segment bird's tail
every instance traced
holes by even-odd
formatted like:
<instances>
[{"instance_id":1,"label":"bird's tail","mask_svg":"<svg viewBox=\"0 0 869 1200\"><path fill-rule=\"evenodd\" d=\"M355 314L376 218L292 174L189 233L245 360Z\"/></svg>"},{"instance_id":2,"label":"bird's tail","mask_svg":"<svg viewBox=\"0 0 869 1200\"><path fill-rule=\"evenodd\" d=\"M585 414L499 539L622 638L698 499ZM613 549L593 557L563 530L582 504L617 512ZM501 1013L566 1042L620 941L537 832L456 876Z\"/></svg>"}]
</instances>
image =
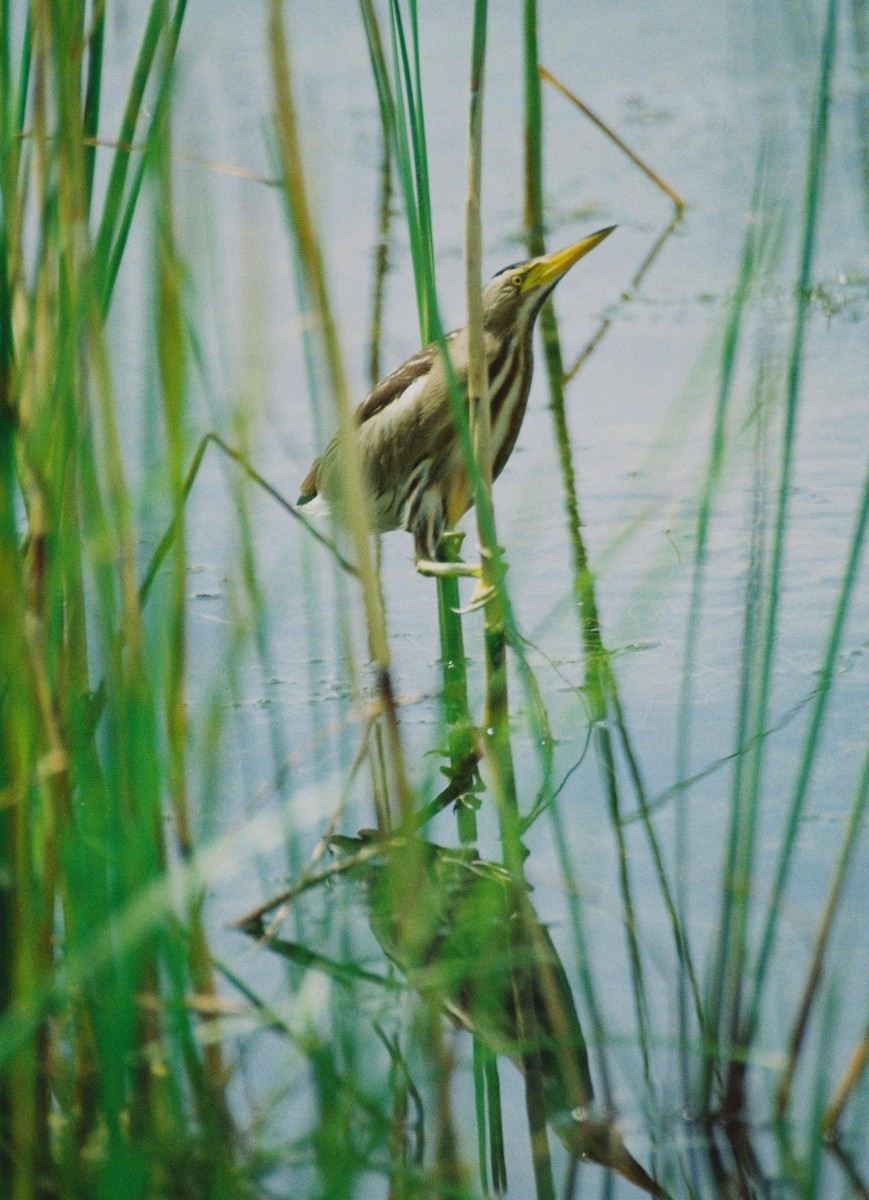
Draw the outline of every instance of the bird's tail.
<instances>
[{"instance_id":1,"label":"bird's tail","mask_svg":"<svg viewBox=\"0 0 869 1200\"><path fill-rule=\"evenodd\" d=\"M308 495L302 494L297 501L295 507L297 509L302 509L304 516L317 518L329 516L332 511L328 502L322 495L317 493L313 495Z\"/></svg>"}]
</instances>

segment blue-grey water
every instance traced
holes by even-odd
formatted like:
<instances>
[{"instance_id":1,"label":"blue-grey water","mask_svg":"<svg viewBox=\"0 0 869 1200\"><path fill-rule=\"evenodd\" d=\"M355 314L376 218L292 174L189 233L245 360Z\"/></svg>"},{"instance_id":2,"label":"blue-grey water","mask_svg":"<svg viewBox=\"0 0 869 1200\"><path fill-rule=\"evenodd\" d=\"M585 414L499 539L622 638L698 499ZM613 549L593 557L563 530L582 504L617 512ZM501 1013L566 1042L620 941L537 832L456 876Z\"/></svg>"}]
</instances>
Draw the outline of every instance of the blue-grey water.
<instances>
[{"instance_id":1,"label":"blue-grey water","mask_svg":"<svg viewBox=\"0 0 869 1200\"><path fill-rule=\"evenodd\" d=\"M766 503L767 533L778 493L783 395L793 319L809 138L823 15L819 3L724 4L540 1L540 60L602 116L687 200L686 213L636 290L630 280L672 215L669 201L556 92L543 88L548 242L554 249L612 222L619 231L565 279L555 301L567 365L607 318L608 331L565 393L583 530L630 737L651 798L733 753L739 712L739 673L753 504ZM190 503L190 708L195 738L217 696L229 722L218 778L197 801L203 840L231 838L238 865L215 878L207 918L220 955L297 1028L327 1028L332 984L312 972L297 993L270 956L224 926L281 885L307 859L338 802L362 733L341 643L342 609L329 559L269 498L248 493L266 619L266 662L247 652L229 673L229 629L246 611L231 467L208 459ZM258 469L290 498L336 420L326 392L312 405L292 250L269 142L272 113L264 4L190 4L179 53L174 139L177 236L189 269L188 297L205 367L195 378L190 444L209 427L246 446ZM763 914L853 527L869 444L869 200L865 185L867 76L853 37L863 4L842 7L830 112L830 140L803 360L792 484L757 843L756 911ZM692 1174L678 1071L674 943L640 823L626 829L652 1035L652 1089L642 1079L613 833L598 766L589 752L557 796L585 918L589 963L605 1018L618 1107L629 1145L646 1165L655 1139L674 1195L710 1195ZM286 5L306 168L352 393L365 394L381 150L379 112L356 4ZM587 737L582 644L574 597L564 495L543 369L538 368L519 445L495 490L498 530L510 564L509 590L554 729L556 783L580 760ZM753 1080L759 1121L782 1058L796 997L865 751L869 689L869 591L865 566L852 600L781 919ZM445 326L464 323L463 238L470 6L447 0L419 5L422 63L440 305ZM405 749L414 780L436 789L440 731L435 586L413 572L411 538L398 532L383 539L383 579ZM486 273L522 256L523 89L521 4L491 4L485 104L484 241ZM770 160L763 219L772 245L749 301L733 385L720 487L714 496L690 698L690 735L680 761L677 734L697 522L721 377L722 341L749 221L761 144ZM654 812L670 877L679 835L687 845L684 909L702 980L712 963L733 772L731 761ZM828 958L835 1022L822 1066L832 1087L865 1023L869 995L869 849L858 844ZM271 1033L238 1036L239 1120L265 1122L265 1141L279 1148L315 1120L302 1059ZM144 216L135 227L110 322L121 392L133 414L147 413L152 367L139 313L148 291L153 231ZM388 370L420 345L405 219L394 197L381 365ZM575 979L577 963L562 878L547 816L527 837L535 902ZM111 70L104 112L122 96L146 6L138 2L110 11ZM518 1075L503 1065L511 1196L533 1188ZM515 755L526 805L539 782L539 764L520 714L515 725ZM339 822L344 833L374 823L366 772L361 773ZM145 486L157 436L137 414L126 433ZM481 709L481 618L465 621L475 712ZM313 903L293 934L340 955ZM817 1069L816 1019L794 1106L804 1115ZM475 1160L472 1088L465 1072L455 1099L467 1114L464 1153ZM773 368L760 438L754 391L765 352ZM481 814L482 853L500 856L488 799ZM161 513L144 511L143 559L159 532ZM244 831L273 821L254 861ZM453 841L456 822L447 812L431 828L434 839ZM270 790L276 759L291 757L287 786ZM824 1196L843 1193L842 1175L828 1162ZM383 970L374 943L359 936L368 965ZM290 1196L306 1177L290 1173L275 1184ZM619 767L626 812L637 807L623 766ZM603 1174L589 1166L582 1183L597 1195ZM280 846L281 821L293 830L290 856ZM629 1183L614 1181L609 1196L635 1195ZM372 1175L366 1195L385 1195L384 1181ZM512 679L516 713L523 713L522 687ZM373 1049L372 1079L386 1067Z\"/></svg>"}]
</instances>

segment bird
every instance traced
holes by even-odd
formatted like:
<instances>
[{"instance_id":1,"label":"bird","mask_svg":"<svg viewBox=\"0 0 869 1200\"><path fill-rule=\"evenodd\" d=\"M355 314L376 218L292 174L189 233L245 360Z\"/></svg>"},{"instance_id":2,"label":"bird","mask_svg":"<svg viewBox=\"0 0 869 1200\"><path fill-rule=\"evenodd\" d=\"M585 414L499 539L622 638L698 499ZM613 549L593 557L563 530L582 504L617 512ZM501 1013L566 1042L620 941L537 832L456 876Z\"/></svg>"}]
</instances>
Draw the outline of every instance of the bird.
<instances>
[{"instance_id":1,"label":"bird","mask_svg":"<svg viewBox=\"0 0 869 1200\"><path fill-rule=\"evenodd\" d=\"M479 569L437 562L442 538L472 506L474 495L450 402L451 375L466 406L468 399L469 335L466 327L448 333L444 340L451 366L448 370L440 342L433 342L406 360L371 389L352 414L356 451L360 458L372 532L380 533L401 528L413 533L416 568L424 573L477 574ZM503 268L492 277L482 290L483 328L491 419L492 479L498 478L515 446L527 405L533 370L533 330L542 306L571 267L610 235L617 226L609 226L564 249ZM297 507L312 505L310 512L321 514L334 510L340 518L342 499L337 436L314 462L301 485Z\"/></svg>"}]
</instances>

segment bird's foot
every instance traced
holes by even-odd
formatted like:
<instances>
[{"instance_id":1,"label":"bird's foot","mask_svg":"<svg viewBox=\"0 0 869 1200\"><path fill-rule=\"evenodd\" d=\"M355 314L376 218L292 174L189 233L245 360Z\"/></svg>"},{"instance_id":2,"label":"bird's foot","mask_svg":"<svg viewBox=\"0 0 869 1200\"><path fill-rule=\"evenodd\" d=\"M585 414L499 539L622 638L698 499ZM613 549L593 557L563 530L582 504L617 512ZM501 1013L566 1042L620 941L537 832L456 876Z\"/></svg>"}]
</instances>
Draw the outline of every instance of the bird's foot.
<instances>
[{"instance_id":1,"label":"bird's foot","mask_svg":"<svg viewBox=\"0 0 869 1200\"><path fill-rule=\"evenodd\" d=\"M490 583L484 583L482 576L483 572L480 564L469 564L459 560L458 555L465 534L460 531L449 530L442 534L439 545L445 560L417 559L416 564L417 571L426 576L442 578L476 578L477 584L466 607L453 610L460 614L470 613L483 607L495 596L495 589Z\"/></svg>"},{"instance_id":2,"label":"bird's foot","mask_svg":"<svg viewBox=\"0 0 869 1200\"><path fill-rule=\"evenodd\" d=\"M416 568L419 573L426 576L442 578L454 578L471 577L479 579L481 571L480 565L473 565L462 562L444 562L425 559L417 559Z\"/></svg>"},{"instance_id":3,"label":"bird's foot","mask_svg":"<svg viewBox=\"0 0 869 1200\"><path fill-rule=\"evenodd\" d=\"M462 615L474 612L486 606L496 596L496 590L494 586L485 583L480 578L469 599L467 606L453 610Z\"/></svg>"}]
</instances>

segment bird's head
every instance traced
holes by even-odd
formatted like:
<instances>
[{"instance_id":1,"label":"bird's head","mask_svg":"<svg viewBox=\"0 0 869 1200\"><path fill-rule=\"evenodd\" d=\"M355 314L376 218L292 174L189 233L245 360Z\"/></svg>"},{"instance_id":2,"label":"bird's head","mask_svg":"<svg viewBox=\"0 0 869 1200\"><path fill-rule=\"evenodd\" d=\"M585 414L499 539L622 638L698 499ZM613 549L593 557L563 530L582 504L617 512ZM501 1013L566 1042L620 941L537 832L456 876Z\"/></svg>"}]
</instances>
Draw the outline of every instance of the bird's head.
<instances>
[{"instance_id":1,"label":"bird's head","mask_svg":"<svg viewBox=\"0 0 869 1200\"><path fill-rule=\"evenodd\" d=\"M483 289L484 325L493 332L502 332L533 321L548 296L559 281L575 263L602 242L617 227L611 226L595 233L566 249L506 267L495 274Z\"/></svg>"}]
</instances>

